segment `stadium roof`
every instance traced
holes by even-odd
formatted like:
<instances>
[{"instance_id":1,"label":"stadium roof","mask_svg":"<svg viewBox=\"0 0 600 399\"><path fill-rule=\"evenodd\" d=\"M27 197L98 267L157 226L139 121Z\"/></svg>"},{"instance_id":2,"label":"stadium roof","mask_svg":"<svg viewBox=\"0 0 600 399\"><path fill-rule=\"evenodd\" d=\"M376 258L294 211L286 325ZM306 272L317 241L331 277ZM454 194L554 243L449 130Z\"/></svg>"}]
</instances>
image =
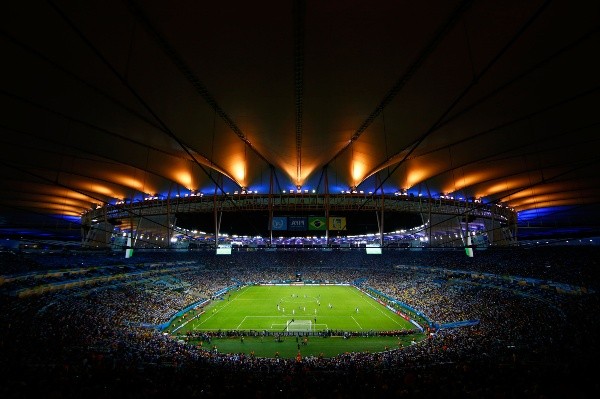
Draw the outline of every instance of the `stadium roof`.
<instances>
[{"instance_id":1,"label":"stadium roof","mask_svg":"<svg viewBox=\"0 0 600 399\"><path fill-rule=\"evenodd\" d=\"M224 2L184 1L17 1L4 3L2 33L0 184L0 228L3 232L56 230L65 221L76 227L80 213L98 204L156 195L165 197L177 193L247 190L268 193L272 176L275 191L294 189L325 191L326 180L332 193L350 189L392 192L403 190L416 194L482 198L484 202L502 201L518 211L522 225L575 229L600 227L599 111L600 57L600 2L559 0L555 1L309 1Z\"/></svg>"}]
</instances>

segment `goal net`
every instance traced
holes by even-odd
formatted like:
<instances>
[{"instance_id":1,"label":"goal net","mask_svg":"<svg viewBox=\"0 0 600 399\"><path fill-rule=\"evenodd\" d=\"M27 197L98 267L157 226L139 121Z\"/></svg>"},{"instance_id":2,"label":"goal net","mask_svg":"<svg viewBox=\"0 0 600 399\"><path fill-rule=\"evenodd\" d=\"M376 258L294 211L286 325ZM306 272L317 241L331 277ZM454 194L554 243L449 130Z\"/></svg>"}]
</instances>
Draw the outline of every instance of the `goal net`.
<instances>
[{"instance_id":1,"label":"goal net","mask_svg":"<svg viewBox=\"0 0 600 399\"><path fill-rule=\"evenodd\" d=\"M286 331L291 332L308 332L312 331L312 321L310 320L288 320L286 323Z\"/></svg>"}]
</instances>

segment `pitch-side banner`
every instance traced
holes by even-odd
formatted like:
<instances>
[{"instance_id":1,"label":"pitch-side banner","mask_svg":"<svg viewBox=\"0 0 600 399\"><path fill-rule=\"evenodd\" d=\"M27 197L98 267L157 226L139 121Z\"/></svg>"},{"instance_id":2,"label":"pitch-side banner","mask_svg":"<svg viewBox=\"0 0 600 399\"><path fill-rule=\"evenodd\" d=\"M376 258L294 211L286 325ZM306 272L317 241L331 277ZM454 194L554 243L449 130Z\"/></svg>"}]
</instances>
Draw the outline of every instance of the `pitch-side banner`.
<instances>
[{"instance_id":1,"label":"pitch-side banner","mask_svg":"<svg viewBox=\"0 0 600 399\"><path fill-rule=\"evenodd\" d=\"M324 217L308 217L308 230L322 230L322 231L326 230L327 223L326 222L326 218Z\"/></svg>"},{"instance_id":2,"label":"pitch-side banner","mask_svg":"<svg viewBox=\"0 0 600 399\"><path fill-rule=\"evenodd\" d=\"M288 217L288 230L291 231L303 231L307 230L307 218L305 217Z\"/></svg>"},{"instance_id":3,"label":"pitch-side banner","mask_svg":"<svg viewBox=\"0 0 600 399\"><path fill-rule=\"evenodd\" d=\"M283 230L283 231L287 230L287 217L273 217L272 222L272 227L271 225L272 230Z\"/></svg>"},{"instance_id":4,"label":"pitch-side banner","mask_svg":"<svg viewBox=\"0 0 600 399\"><path fill-rule=\"evenodd\" d=\"M346 218L344 217L329 217L329 230L335 231L346 230Z\"/></svg>"}]
</instances>

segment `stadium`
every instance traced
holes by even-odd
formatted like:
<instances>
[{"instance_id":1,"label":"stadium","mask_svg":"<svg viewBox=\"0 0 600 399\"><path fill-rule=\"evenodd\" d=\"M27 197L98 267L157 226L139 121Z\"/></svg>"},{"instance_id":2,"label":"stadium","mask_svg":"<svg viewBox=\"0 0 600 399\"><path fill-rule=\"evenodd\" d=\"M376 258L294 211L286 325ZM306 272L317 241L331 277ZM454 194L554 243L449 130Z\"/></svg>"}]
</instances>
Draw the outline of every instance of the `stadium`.
<instances>
[{"instance_id":1,"label":"stadium","mask_svg":"<svg viewBox=\"0 0 600 399\"><path fill-rule=\"evenodd\" d=\"M0 182L0 395L5 398L54 397L235 397L532 397L596 397L600 392L596 376L600 242L598 130L600 5L590 2L545 1L515 2L454 1L312 2L299 0L259 3L230 3L135 1L84 2L53 0L7 3L1 28L3 53Z\"/></svg>"}]
</instances>

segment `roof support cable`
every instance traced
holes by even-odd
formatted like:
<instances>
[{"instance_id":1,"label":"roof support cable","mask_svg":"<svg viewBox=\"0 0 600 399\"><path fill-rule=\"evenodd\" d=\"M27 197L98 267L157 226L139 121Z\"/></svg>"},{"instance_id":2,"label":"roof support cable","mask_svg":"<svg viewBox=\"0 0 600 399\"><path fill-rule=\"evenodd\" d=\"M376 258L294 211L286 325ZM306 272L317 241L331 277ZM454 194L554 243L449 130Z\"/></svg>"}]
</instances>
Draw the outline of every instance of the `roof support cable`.
<instances>
[{"instance_id":1,"label":"roof support cable","mask_svg":"<svg viewBox=\"0 0 600 399\"><path fill-rule=\"evenodd\" d=\"M227 194L223 188L198 160L190 150L171 130L159 116L141 96L106 58L60 8L55 5L53 1L47 0L50 5L62 18L67 24L78 36L95 54L102 62L119 80L130 92L136 99L152 116L159 124L164 132L178 144L199 167L205 174L219 189L226 200L230 201L235 208L239 211L240 209L236 201L231 196ZM253 224L253 226L258 234L258 229ZM239 212L244 216L244 212ZM216 113L219 114L219 109Z\"/></svg>"},{"instance_id":2,"label":"roof support cable","mask_svg":"<svg viewBox=\"0 0 600 399\"><path fill-rule=\"evenodd\" d=\"M166 55L193 87L198 95L208 104L233 132L237 136L247 145L264 161L268 164L270 163L263 154L262 154L255 148L247 137L228 114L222 109L214 97L203 83L186 63L183 58L167 40L152 24L139 5L135 2L131 0L125 0L131 13L154 39Z\"/></svg>"},{"instance_id":3,"label":"roof support cable","mask_svg":"<svg viewBox=\"0 0 600 399\"><path fill-rule=\"evenodd\" d=\"M410 148L400 161L396 165L392 170L380 184L381 187L428 136L436 130L439 124L441 124L450 112L455 108L477 83L502 57L508 51L547 8L552 0L546 0L518 30L510 39L479 73L474 80L465 87L462 91L452 102L449 106L437 119L425 133L420 136L414 143L409 146ZM369 201L374 199L371 197L366 199L359 208L360 210Z\"/></svg>"},{"instance_id":4,"label":"roof support cable","mask_svg":"<svg viewBox=\"0 0 600 399\"><path fill-rule=\"evenodd\" d=\"M305 0L296 0L294 3L294 68L295 90L295 123L296 145L296 156L297 160L296 175L296 188L300 189L302 182L302 145L303 123L303 90L304 54Z\"/></svg>"},{"instance_id":5,"label":"roof support cable","mask_svg":"<svg viewBox=\"0 0 600 399\"><path fill-rule=\"evenodd\" d=\"M380 102L350 138L349 142L335 154L331 160L326 163L330 163L340 156L343 152L347 150L353 142L357 140L387 106L412 78L447 35L453 28L463 15L470 7L473 2L472 0L464 0L454 9L443 25L441 25L435 33L432 40L425 46L414 61L387 92Z\"/></svg>"}]
</instances>

